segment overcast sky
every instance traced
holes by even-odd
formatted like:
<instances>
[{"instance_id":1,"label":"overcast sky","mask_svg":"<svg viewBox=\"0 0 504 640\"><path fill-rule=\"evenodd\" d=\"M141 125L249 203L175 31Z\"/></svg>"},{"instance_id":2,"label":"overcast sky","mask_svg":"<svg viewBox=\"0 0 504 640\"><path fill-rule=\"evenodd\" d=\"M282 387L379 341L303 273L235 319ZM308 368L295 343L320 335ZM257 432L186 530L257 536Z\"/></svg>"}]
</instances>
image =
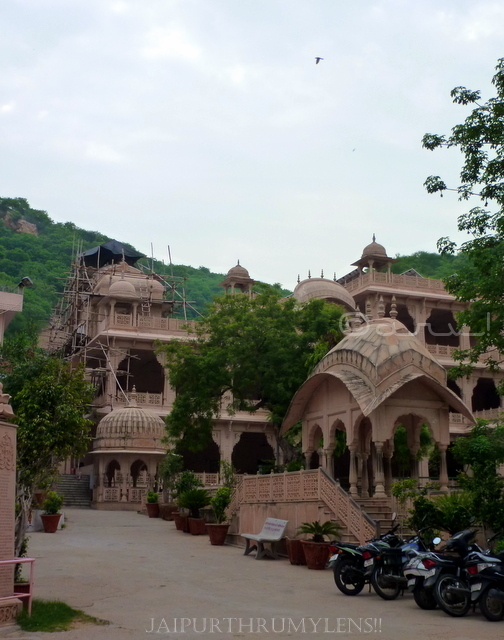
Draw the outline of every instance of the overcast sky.
<instances>
[{"instance_id":1,"label":"overcast sky","mask_svg":"<svg viewBox=\"0 0 504 640\"><path fill-rule=\"evenodd\" d=\"M390 255L434 249L439 236L455 235L456 217L468 207L453 195L428 195L422 185L427 175L439 175L456 187L462 157L456 150L428 152L420 147L423 133L446 133L469 114L468 108L451 104L450 89L460 85L482 90L484 100L494 94L490 81L498 58L503 56L504 3L477 0L57 0L2 0L0 4L0 197L27 197L32 207L46 210L54 221L70 222L130 243L146 253L167 261L169 244L174 262L225 272L239 260L253 278L294 288L298 275L344 275L374 234ZM325 58L317 66L315 56Z\"/></svg>"}]
</instances>

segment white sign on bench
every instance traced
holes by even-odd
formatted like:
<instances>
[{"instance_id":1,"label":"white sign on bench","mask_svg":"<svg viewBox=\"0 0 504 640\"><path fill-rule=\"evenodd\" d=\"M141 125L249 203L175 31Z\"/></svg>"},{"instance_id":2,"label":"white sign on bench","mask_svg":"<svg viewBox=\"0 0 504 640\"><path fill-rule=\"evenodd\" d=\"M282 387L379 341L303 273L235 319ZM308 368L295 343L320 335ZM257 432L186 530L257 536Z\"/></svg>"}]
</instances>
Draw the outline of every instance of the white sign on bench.
<instances>
[{"instance_id":1,"label":"white sign on bench","mask_svg":"<svg viewBox=\"0 0 504 640\"><path fill-rule=\"evenodd\" d=\"M260 533L258 534L249 534L243 533L240 535L246 539L246 546L244 555L248 555L251 551L256 550L256 559L268 556L275 559L278 558L277 545L282 538L288 521L274 518L267 518ZM257 543L251 547L250 540ZM269 544L269 548L264 547L265 542Z\"/></svg>"}]
</instances>

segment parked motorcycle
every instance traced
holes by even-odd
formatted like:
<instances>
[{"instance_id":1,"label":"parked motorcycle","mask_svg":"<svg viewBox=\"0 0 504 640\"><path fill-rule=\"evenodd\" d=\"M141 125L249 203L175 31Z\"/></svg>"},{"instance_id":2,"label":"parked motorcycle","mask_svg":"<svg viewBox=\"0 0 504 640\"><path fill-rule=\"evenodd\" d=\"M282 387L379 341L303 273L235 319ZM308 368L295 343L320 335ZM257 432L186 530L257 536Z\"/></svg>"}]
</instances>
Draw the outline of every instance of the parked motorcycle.
<instances>
[{"instance_id":1,"label":"parked motorcycle","mask_svg":"<svg viewBox=\"0 0 504 640\"><path fill-rule=\"evenodd\" d=\"M375 564L371 579L371 583L376 593L385 600L394 600L408 585L408 577L406 577L406 567L410 563L429 550L429 548L421 536L421 531L420 531L406 543L397 548L384 549L382 553L375 558Z\"/></svg>"},{"instance_id":2,"label":"parked motorcycle","mask_svg":"<svg viewBox=\"0 0 504 640\"><path fill-rule=\"evenodd\" d=\"M504 550L494 555L488 550L482 553L475 551L469 554L466 559L465 566L466 575L469 583L471 603L478 604L483 615L490 621L501 621L504 617ZM498 533L486 542L490 543L495 538L503 534Z\"/></svg>"},{"instance_id":3,"label":"parked motorcycle","mask_svg":"<svg viewBox=\"0 0 504 640\"><path fill-rule=\"evenodd\" d=\"M370 583L374 567L374 558L380 554L385 548L402 545L403 541L394 534L399 527L399 523L386 533L368 542L364 545L357 545L349 543L334 543L330 546L334 552L329 561L329 567L333 569L335 583L338 589L346 595L358 595L366 584Z\"/></svg>"},{"instance_id":4,"label":"parked motorcycle","mask_svg":"<svg viewBox=\"0 0 504 640\"><path fill-rule=\"evenodd\" d=\"M421 560L426 572L424 576L423 589L432 592L439 607L449 615L456 617L464 616L468 611L471 605L470 591L464 569L464 561L470 552L483 552L474 542L476 531L468 529L455 534L447 541L442 551L449 553L433 552L425 555Z\"/></svg>"}]
</instances>

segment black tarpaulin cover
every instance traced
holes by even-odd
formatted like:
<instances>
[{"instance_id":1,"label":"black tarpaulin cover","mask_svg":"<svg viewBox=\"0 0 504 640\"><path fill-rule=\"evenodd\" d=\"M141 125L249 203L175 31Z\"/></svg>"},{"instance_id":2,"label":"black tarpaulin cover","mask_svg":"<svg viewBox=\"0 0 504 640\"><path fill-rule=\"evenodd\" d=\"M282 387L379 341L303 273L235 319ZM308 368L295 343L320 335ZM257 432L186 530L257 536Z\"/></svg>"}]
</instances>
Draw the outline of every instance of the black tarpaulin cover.
<instances>
[{"instance_id":1,"label":"black tarpaulin cover","mask_svg":"<svg viewBox=\"0 0 504 640\"><path fill-rule=\"evenodd\" d=\"M145 257L144 254L139 253L131 249L122 243L115 240L111 240L103 244L92 248L81 254L86 266L100 268L108 264L119 263L124 259L127 264L133 266L140 258Z\"/></svg>"}]
</instances>

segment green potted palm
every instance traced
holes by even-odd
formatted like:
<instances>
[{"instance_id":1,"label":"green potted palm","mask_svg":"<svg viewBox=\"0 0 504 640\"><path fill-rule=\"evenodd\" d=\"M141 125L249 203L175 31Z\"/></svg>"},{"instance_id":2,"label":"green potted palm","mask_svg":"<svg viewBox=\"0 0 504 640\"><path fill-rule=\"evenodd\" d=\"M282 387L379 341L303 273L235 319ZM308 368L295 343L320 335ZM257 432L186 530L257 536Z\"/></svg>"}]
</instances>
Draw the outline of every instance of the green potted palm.
<instances>
[{"instance_id":1,"label":"green potted palm","mask_svg":"<svg viewBox=\"0 0 504 640\"><path fill-rule=\"evenodd\" d=\"M208 491L203 488L193 488L180 495L178 500L179 506L189 510L189 516L188 520L189 524L189 532L194 535L200 535L206 533L206 524L205 519L200 517L200 510L210 504L210 495Z\"/></svg>"},{"instance_id":2,"label":"green potted palm","mask_svg":"<svg viewBox=\"0 0 504 640\"><path fill-rule=\"evenodd\" d=\"M231 488L225 486L218 489L214 496L210 499L210 504L212 508L215 520L215 523L207 523L207 530L211 545L224 545L229 527L227 520L226 511L231 501Z\"/></svg>"},{"instance_id":3,"label":"green potted palm","mask_svg":"<svg viewBox=\"0 0 504 640\"><path fill-rule=\"evenodd\" d=\"M190 471L183 471L174 483L173 488L173 494L178 505L179 511L173 513L173 516L177 530L181 530L185 532L189 532L188 514L184 512L185 508L180 502L181 495L194 488L203 487L203 483L198 479L194 472Z\"/></svg>"},{"instance_id":4,"label":"green potted palm","mask_svg":"<svg viewBox=\"0 0 504 640\"><path fill-rule=\"evenodd\" d=\"M150 518L155 518L159 517L159 511L160 513L159 504L159 497L158 493L151 490L148 490L146 498L146 503L147 513Z\"/></svg>"},{"instance_id":5,"label":"green potted palm","mask_svg":"<svg viewBox=\"0 0 504 640\"><path fill-rule=\"evenodd\" d=\"M53 533L57 530L61 517L60 509L64 501L64 497L55 491L49 491L42 504L43 513L40 515L45 532Z\"/></svg>"},{"instance_id":6,"label":"green potted palm","mask_svg":"<svg viewBox=\"0 0 504 640\"><path fill-rule=\"evenodd\" d=\"M301 540L308 569L315 569L320 570L325 568L329 557L329 542L325 539L330 537L339 538L341 534L342 528L338 523L331 521L327 521L322 523L316 521L312 522L305 522L298 528L297 533L312 536L307 540Z\"/></svg>"}]
</instances>

